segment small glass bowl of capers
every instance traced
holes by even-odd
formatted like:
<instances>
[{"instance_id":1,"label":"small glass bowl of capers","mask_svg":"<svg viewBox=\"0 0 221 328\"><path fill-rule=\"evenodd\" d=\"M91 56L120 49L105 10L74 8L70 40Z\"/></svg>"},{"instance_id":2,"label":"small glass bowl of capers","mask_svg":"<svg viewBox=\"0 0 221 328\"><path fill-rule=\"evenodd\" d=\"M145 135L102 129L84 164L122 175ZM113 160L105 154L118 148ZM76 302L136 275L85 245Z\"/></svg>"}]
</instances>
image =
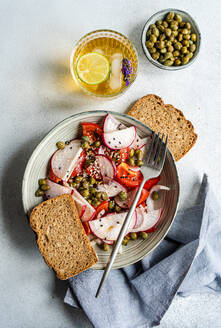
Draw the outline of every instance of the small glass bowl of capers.
<instances>
[{"instance_id":1,"label":"small glass bowl of capers","mask_svg":"<svg viewBox=\"0 0 221 328\"><path fill-rule=\"evenodd\" d=\"M158 12L150 17L144 27L142 34L142 46L146 56L151 63L160 68L166 70L177 70L185 68L192 64L195 60L199 52L201 37L198 25L192 17L187 13L183 11L175 9L168 9Z\"/></svg>"}]
</instances>

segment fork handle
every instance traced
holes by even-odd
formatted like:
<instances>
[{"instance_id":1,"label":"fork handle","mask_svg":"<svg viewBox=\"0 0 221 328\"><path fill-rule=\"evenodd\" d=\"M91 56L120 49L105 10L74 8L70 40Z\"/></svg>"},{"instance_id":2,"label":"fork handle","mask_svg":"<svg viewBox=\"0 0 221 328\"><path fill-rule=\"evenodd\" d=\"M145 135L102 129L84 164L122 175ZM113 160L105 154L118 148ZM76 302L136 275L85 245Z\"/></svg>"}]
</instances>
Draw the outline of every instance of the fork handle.
<instances>
[{"instance_id":1,"label":"fork handle","mask_svg":"<svg viewBox=\"0 0 221 328\"><path fill-rule=\"evenodd\" d=\"M127 230L129 226L130 222L138 201L140 197L143 187L147 179L143 179L138 189L131 207L125 219L117 239L110 256L106 267L101 280L95 297L99 297L98 296L103 285L106 279L113 264L118 253L118 251L121 245Z\"/></svg>"}]
</instances>

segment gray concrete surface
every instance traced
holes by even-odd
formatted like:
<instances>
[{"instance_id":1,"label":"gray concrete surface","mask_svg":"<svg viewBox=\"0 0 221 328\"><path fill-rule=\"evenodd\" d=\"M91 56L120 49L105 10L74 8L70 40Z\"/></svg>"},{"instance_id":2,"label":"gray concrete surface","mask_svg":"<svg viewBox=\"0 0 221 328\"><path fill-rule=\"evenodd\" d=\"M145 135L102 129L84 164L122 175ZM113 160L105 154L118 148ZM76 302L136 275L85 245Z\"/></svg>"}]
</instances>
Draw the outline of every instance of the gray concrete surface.
<instances>
[{"instance_id":1,"label":"gray concrete surface","mask_svg":"<svg viewBox=\"0 0 221 328\"><path fill-rule=\"evenodd\" d=\"M214 187L220 197L221 173L220 175L221 103L220 70L221 56L219 37L221 4L218 0L208 1L188 0L184 2L172 0L144 1L119 0L103 1L96 0L74 1L58 1L30 0L10 1L2 0L0 4L0 68L1 149L0 164L1 203L0 208L0 328L48 328L91 327L90 323L82 312L63 304L66 283L58 281L44 263L35 244L34 236L23 213L21 198L21 188L22 178L26 163L34 148L49 129L61 120L80 111L96 109L107 109L124 112L140 97L148 93L154 93L162 96L166 103L170 103L183 110L185 114L194 124L199 137L196 145L192 151L177 164L181 180L181 200L180 207L187 207L192 204L203 173L207 172ZM127 35L134 43L138 51L140 66L137 80L128 93L115 100L103 101L92 99L84 95L73 85L69 71L69 56L75 42L84 34L99 28L112 28ZM188 11L198 21L202 34L202 46L199 59L188 69L176 72L167 72L154 67L145 59L140 43L140 36L144 22L157 10L173 7ZM194 295L187 298L176 298L161 323L161 328L221 328L221 295Z\"/></svg>"}]
</instances>

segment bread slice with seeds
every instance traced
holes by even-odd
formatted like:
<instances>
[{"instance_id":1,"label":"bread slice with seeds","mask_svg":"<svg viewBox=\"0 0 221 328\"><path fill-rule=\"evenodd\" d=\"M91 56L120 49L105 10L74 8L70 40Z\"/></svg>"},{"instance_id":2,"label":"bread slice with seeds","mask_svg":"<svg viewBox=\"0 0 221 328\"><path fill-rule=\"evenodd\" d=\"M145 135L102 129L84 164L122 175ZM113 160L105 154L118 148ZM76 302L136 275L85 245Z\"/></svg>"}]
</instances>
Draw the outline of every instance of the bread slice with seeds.
<instances>
[{"instance_id":1,"label":"bread slice with seeds","mask_svg":"<svg viewBox=\"0 0 221 328\"><path fill-rule=\"evenodd\" d=\"M158 96L150 94L139 99L127 114L139 120L150 128L154 131L158 133L159 132L168 135L168 146L175 160L177 161L183 157L193 146L196 142L197 138L197 134L194 132L194 128L191 122L187 120L182 112L171 105L167 104L164 104L163 100Z\"/></svg>"},{"instance_id":2,"label":"bread slice with seeds","mask_svg":"<svg viewBox=\"0 0 221 328\"><path fill-rule=\"evenodd\" d=\"M46 262L56 273L58 278L63 280L71 277L93 266L98 260L95 252L89 241L77 212L73 198L70 195L64 194L43 202L34 208L30 216L30 222L31 228L37 233L37 243L40 251Z\"/></svg>"}]
</instances>

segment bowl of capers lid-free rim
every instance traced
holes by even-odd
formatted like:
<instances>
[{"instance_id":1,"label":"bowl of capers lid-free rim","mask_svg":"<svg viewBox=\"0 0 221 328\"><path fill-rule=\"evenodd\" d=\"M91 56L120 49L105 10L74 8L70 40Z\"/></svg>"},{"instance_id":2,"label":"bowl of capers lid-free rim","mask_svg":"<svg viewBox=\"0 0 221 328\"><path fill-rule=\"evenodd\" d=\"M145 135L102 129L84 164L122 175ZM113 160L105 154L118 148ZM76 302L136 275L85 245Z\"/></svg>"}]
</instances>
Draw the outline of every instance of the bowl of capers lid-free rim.
<instances>
[{"instance_id":1,"label":"bowl of capers lid-free rim","mask_svg":"<svg viewBox=\"0 0 221 328\"><path fill-rule=\"evenodd\" d=\"M142 34L141 41L143 49L144 52L148 60L153 64L159 68L166 70L170 70L171 71L183 69L189 67L196 59L199 53L200 49L201 40L201 36L199 28L195 20L186 12L176 9L170 8L158 12L151 16L146 23L143 29ZM181 16L183 22L188 23L190 23L191 27L191 33L197 34L196 35L196 39L195 46L196 44L196 49L193 54L193 56L189 61L189 62L185 64L181 64L177 66L173 65L171 66L167 66L164 64L153 58L146 44L147 40L147 33L151 25L151 24L155 24L157 21L161 20L165 20L166 16L170 13L179 14L177 15Z\"/></svg>"}]
</instances>

